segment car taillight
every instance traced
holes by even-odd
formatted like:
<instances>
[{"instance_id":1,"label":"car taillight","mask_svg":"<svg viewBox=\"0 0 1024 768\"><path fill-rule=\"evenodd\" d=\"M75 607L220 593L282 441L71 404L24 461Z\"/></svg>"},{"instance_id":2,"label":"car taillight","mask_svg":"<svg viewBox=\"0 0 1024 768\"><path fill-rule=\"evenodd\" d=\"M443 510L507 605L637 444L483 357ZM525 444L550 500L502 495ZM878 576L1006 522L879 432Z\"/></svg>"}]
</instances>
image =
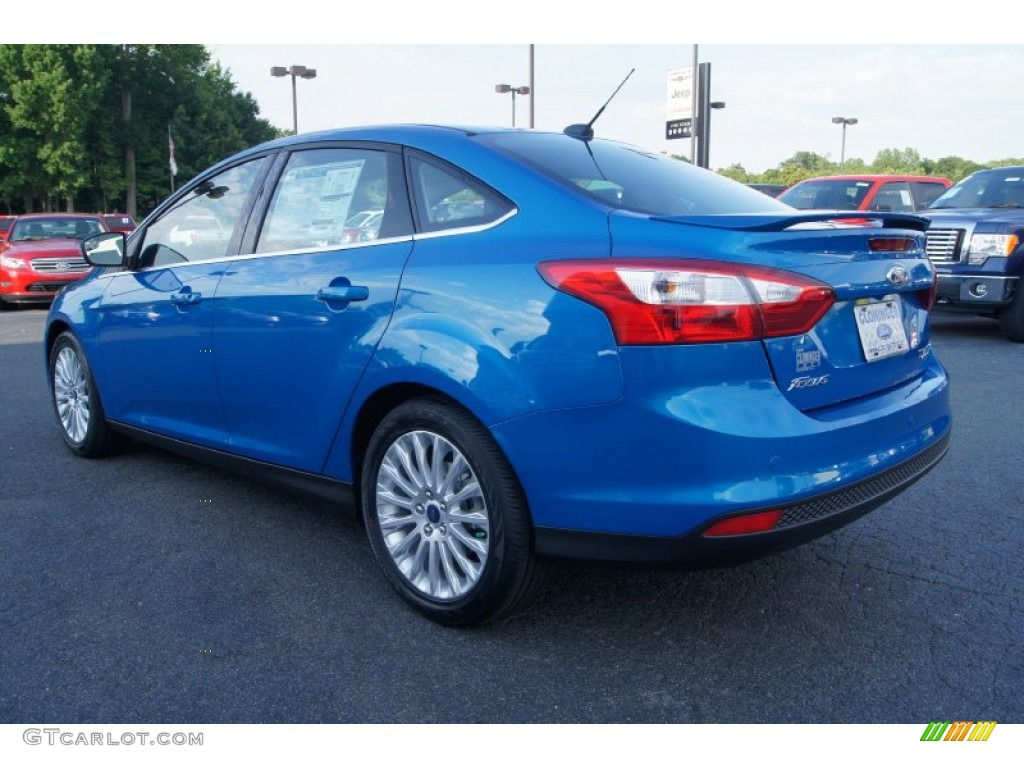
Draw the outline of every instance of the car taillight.
<instances>
[{"instance_id":1,"label":"car taillight","mask_svg":"<svg viewBox=\"0 0 1024 768\"><path fill-rule=\"evenodd\" d=\"M810 330L834 303L834 293L828 285L800 275L771 268L714 261L682 260L624 260L578 261L568 260L541 263L537 268L544 279L555 288L595 305L607 314L620 345L703 343L746 340L802 334Z\"/></svg>"},{"instance_id":2,"label":"car taillight","mask_svg":"<svg viewBox=\"0 0 1024 768\"><path fill-rule=\"evenodd\" d=\"M916 291L915 293L922 308L926 311L930 310L935 301L937 293L937 273L933 273L932 282L929 288Z\"/></svg>"}]
</instances>

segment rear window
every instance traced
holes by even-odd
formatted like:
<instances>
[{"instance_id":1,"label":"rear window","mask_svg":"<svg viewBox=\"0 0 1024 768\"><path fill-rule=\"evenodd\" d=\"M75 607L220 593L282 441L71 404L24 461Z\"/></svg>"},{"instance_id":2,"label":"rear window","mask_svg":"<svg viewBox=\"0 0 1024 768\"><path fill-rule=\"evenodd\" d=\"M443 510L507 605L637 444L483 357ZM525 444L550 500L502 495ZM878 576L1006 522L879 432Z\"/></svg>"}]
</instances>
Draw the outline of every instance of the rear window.
<instances>
[{"instance_id":1,"label":"rear window","mask_svg":"<svg viewBox=\"0 0 1024 768\"><path fill-rule=\"evenodd\" d=\"M787 206L745 185L677 159L616 142L597 139L587 142L561 134L527 133L480 134L478 140L555 178L586 196L612 207L653 215L669 216L746 213L769 213L790 210Z\"/></svg>"},{"instance_id":2,"label":"rear window","mask_svg":"<svg viewBox=\"0 0 1024 768\"><path fill-rule=\"evenodd\" d=\"M132 218L126 215L110 215L102 217L108 228L135 228L135 223Z\"/></svg>"}]
</instances>

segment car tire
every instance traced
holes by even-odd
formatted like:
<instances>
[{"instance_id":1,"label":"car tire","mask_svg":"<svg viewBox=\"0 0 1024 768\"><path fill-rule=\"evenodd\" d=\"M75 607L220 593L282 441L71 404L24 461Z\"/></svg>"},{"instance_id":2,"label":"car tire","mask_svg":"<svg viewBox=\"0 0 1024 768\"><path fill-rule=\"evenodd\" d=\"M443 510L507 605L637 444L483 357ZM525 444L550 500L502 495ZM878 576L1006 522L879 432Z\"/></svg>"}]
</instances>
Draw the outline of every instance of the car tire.
<instances>
[{"instance_id":1,"label":"car tire","mask_svg":"<svg viewBox=\"0 0 1024 768\"><path fill-rule=\"evenodd\" d=\"M361 507L373 553L385 575L404 600L432 620L448 626L476 626L506 615L530 599L541 588L547 568L532 552L532 526L525 495L507 459L487 429L466 411L438 397L412 399L394 409L381 421L370 440L361 474Z\"/></svg>"},{"instance_id":2,"label":"car tire","mask_svg":"<svg viewBox=\"0 0 1024 768\"><path fill-rule=\"evenodd\" d=\"M72 333L65 331L59 335L50 352L49 367L51 402L53 406L62 438L71 451L80 457L93 458L109 455L123 449L129 438L112 430L107 422L101 400L88 361L78 340Z\"/></svg>"},{"instance_id":3,"label":"car tire","mask_svg":"<svg viewBox=\"0 0 1024 768\"><path fill-rule=\"evenodd\" d=\"M1000 313L999 318L1003 334L1011 341L1018 343L1024 343L1024 285L1019 284L1024 280L1022 277L1018 282L1016 294L1011 304Z\"/></svg>"}]
</instances>

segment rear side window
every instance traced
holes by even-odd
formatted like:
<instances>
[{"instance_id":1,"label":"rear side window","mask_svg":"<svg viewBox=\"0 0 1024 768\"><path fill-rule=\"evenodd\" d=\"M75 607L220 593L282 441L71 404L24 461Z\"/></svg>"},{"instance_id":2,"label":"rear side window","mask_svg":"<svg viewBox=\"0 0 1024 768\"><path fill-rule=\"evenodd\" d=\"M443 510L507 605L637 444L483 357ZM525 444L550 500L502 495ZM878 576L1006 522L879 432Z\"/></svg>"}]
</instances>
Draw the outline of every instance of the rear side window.
<instances>
[{"instance_id":1,"label":"rear side window","mask_svg":"<svg viewBox=\"0 0 1024 768\"><path fill-rule=\"evenodd\" d=\"M412 185L421 230L427 232L440 231L484 225L496 221L515 208L510 202L475 179L451 167L428 161L419 157L411 157L410 162Z\"/></svg>"},{"instance_id":2,"label":"rear side window","mask_svg":"<svg viewBox=\"0 0 1024 768\"><path fill-rule=\"evenodd\" d=\"M922 209L927 207L945 192L947 188L943 183L916 181L911 183L917 202L918 209Z\"/></svg>"}]
</instances>

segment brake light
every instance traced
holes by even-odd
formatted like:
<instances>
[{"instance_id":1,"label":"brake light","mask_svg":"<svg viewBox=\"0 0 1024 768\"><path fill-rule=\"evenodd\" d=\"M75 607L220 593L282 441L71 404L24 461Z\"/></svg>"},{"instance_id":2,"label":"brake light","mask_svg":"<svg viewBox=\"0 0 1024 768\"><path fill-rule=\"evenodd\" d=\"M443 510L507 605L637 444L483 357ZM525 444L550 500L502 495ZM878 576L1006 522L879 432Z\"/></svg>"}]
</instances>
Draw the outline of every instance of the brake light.
<instances>
[{"instance_id":1,"label":"brake light","mask_svg":"<svg viewBox=\"0 0 1024 768\"><path fill-rule=\"evenodd\" d=\"M828 285L800 275L771 268L714 261L686 260L622 260L578 261L568 260L541 263L538 268L543 278L554 287L599 307L608 317L620 345L704 343L748 340L801 334L810 330L834 303L834 293Z\"/></svg>"},{"instance_id":2,"label":"brake light","mask_svg":"<svg viewBox=\"0 0 1024 768\"><path fill-rule=\"evenodd\" d=\"M907 238L883 238L876 237L868 239L869 249L873 252L906 252L912 248L914 241Z\"/></svg>"}]
</instances>

